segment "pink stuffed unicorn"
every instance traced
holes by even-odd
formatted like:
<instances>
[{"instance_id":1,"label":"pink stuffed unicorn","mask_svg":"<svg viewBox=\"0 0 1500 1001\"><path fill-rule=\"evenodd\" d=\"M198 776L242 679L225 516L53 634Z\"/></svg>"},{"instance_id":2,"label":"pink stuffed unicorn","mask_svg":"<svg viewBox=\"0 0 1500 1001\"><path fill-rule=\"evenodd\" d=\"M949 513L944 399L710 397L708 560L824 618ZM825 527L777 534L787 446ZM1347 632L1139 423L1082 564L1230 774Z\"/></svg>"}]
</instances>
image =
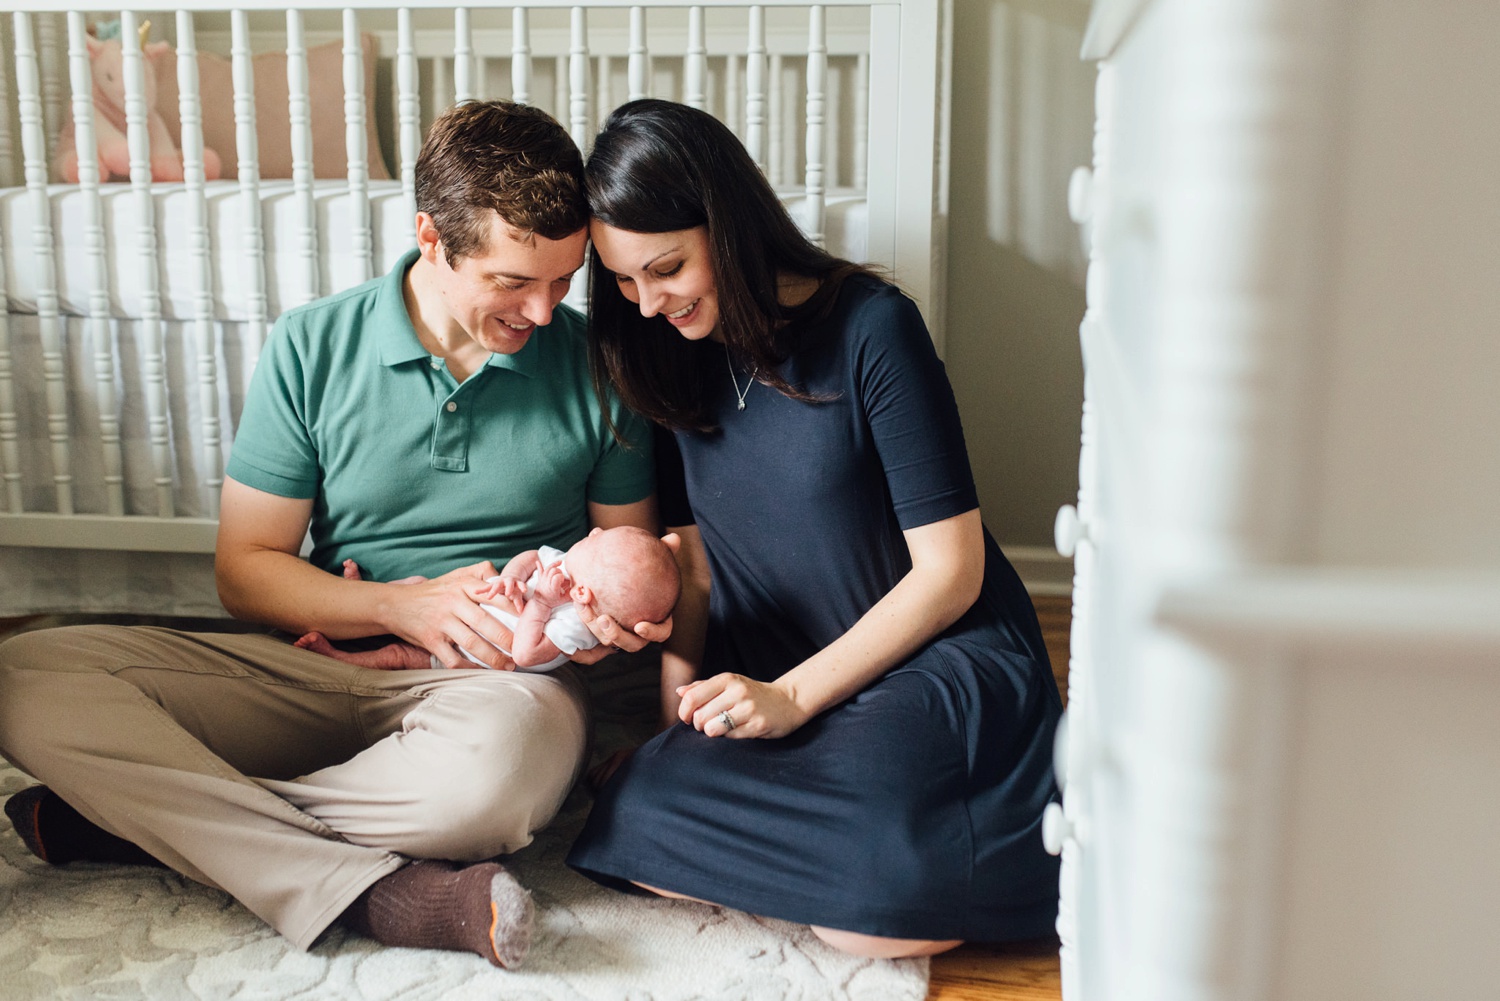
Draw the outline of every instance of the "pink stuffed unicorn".
<instances>
[{"instance_id":1,"label":"pink stuffed unicorn","mask_svg":"<svg viewBox=\"0 0 1500 1001\"><path fill-rule=\"evenodd\" d=\"M130 170L126 129L123 43L117 38L102 40L90 34L86 42L90 56L93 87L93 116L100 180L128 179ZM161 113L156 107L158 71L172 72L172 47L166 42L146 43L149 21L140 26L140 42L144 60L144 96L147 109L147 127L150 143L149 161L152 180L163 182L184 180L182 156ZM58 178L69 183L78 183L79 174L74 125L70 117L60 134L55 162ZM211 149L205 148L203 157L205 180L215 180L221 175L220 157Z\"/></svg>"}]
</instances>

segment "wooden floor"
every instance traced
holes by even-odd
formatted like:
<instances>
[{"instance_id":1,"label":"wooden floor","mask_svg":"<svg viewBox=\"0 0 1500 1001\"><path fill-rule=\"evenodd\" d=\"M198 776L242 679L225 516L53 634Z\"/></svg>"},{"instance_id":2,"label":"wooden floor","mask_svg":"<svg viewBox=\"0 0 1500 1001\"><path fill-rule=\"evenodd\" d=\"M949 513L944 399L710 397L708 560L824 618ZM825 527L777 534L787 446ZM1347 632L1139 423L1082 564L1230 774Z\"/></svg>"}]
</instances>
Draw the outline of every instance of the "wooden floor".
<instances>
[{"instance_id":1,"label":"wooden floor","mask_svg":"<svg viewBox=\"0 0 1500 1001\"><path fill-rule=\"evenodd\" d=\"M1057 939L1049 938L1033 942L998 945L968 944L932 959L929 999L936 1001L1061 1001ZM1071 607L1070 598L1041 596L1034 599L1055 676L1065 701Z\"/></svg>"}]
</instances>

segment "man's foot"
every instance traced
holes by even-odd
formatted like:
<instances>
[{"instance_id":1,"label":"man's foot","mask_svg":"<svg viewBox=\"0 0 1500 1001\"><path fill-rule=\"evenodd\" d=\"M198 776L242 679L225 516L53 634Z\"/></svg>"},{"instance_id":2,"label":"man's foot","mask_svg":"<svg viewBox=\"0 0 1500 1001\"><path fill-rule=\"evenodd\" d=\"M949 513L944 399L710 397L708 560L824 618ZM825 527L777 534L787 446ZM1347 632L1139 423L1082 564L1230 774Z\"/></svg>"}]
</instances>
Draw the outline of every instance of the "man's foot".
<instances>
[{"instance_id":1,"label":"man's foot","mask_svg":"<svg viewBox=\"0 0 1500 1001\"><path fill-rule=\"evenodd\" d=\"M375 882L342 915L345 924L385 945L474 952L500 968L513 969L521 963L530 947L534 914L532 897L503 866L489 861L464 867L442 860L418 860Z\"/></svg>"},{"instance_id":2,"label":"man's foot","mask_svg":"<svg viewBox=\"0 0 1500 1001\"><path fill-rule=\"evenodd\" d=\"M322 633L313 631L302 636L293 643L295 647L308 650L312 652L332 657L338 651Z\"/></svg>"},{"instance_id":3,"label":"man's foot","mask_svg":"<svg viewBox=\"0 0 1500 1001\"><path fill-rule=\"evenodd\" d=\"M162 866L161 862L138 846L99 827L80 814L46 786L36 785L15 794L5 803L4 810L24 844L39 859L54 865L83 861L123 864Z\"/></svg>"}]
</instances>

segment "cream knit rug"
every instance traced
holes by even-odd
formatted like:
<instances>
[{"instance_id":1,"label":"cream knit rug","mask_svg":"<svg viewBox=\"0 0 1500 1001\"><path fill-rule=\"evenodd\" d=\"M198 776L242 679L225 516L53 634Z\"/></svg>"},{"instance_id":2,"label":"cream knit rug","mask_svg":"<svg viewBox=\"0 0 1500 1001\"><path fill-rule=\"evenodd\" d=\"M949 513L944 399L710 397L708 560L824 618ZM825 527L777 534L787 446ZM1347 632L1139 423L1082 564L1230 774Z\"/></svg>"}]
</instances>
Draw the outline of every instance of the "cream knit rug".
<instances>
[{"instance_id":1,"label":"cream knit rug","mask_svg":"<svg viewBox=\"0 0 1500 1001\"><path fill-rule=\"evenodd\" d=\"M83 864L52 868L32 857L0 817L0 999L234 999L240 1001L351 999L505 999L509 1001L789 1001L918 1001L927 995L927 960L874 961L851 958L825 946L803 927L695 904L618 894L591 883L562 862L590 804L588 793L576 789L558 819L533 844L506 861L537 899L538 933L525 966L517 972L498 971L474 955L382 947L336 928L309 953L299 953L228 896L162 870ZM606 670L607 661L592 674L599 755L628 741L650 717L655 683L649 665L627 663ZM29 784L27 776L0 760L0 800Z\"/></svg>"}]
</instances>

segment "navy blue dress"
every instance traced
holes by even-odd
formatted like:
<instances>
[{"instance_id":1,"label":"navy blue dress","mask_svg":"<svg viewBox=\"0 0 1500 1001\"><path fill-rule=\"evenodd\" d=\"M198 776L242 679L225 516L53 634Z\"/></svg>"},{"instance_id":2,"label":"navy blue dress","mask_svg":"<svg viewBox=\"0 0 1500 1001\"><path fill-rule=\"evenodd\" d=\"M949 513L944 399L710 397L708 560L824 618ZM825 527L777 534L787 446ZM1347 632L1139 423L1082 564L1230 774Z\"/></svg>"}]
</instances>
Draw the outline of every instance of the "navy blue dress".
<instances>
[{"instance_id":1,"label":"navy blue dress","mask_svg":"<svg viewBox=\"0 0 1500 1001\"><path fill-rule=\"evenodd\" d=\"M1032 605L1013 570L986 531L982 596L956 624L863 691L780 740L708 738L681 723L642 746L603 789L567 861L582 873L611 886L637 882L767 916L880 936L995 941L1047 935L1056 916L1058 866L1042 847L1039 818L1053 791L1050 748L1061 705ZM713 573L703 678L725 671L771 681L842 635L911 568L902 531L971 511L978 503L952 391L914 303L884 283L857 277L846 282L830 315L782 368L783 376L821 399L802 403L756 383L740 412L721 344L696 344L721 432L677 434L681 471L665 468L660 491L667 525L697 524Z\"/></svg>"}]
</instances>

